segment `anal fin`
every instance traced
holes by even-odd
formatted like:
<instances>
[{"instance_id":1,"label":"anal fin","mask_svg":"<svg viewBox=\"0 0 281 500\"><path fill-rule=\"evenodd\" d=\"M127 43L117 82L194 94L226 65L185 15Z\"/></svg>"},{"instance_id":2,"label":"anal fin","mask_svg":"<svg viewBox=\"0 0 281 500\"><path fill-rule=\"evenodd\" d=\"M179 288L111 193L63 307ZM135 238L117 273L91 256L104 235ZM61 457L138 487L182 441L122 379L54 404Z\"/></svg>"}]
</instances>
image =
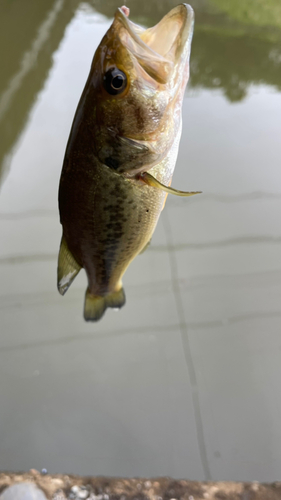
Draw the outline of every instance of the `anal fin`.
<instances>
[{"instance_id":1,"label":"anal fin","mask_svg":"<svg viewBox=\"0 0 281 500\"><path fill-rule=\"evenodd\" d=\"M150 239L145 245L139 253L139 255L143 254L147 249L150 245L151 243L152 238L150 238Z\"/></svg>"},{"instance_id":2,"label":"anal fin","mask_svg":"<svg viewBox=\"0 0 281 500\"><path fill-rule=\"evenodd\" d=\"M81 267L77 262L70 251L66 242L66 241L63 235L61 242L59 254L58 259L57 280L57 284L58 290L61 295L64 295L75 278L80 271Z\"/></svg>"},{"instance_id":3,"label":"anal fin","mask_svg":"<svg viewBox=\"0 0 281 500\"><path fill-rule=\"evenodd\" d=\"M103 315L107 307L116 308L120 308L124 305L126 300L124 291L122 287L117 291L115 291L105 296L92 295L88 288L85 295L84 316L85 321L98 321Z\"/></svg>"}]
</instances>

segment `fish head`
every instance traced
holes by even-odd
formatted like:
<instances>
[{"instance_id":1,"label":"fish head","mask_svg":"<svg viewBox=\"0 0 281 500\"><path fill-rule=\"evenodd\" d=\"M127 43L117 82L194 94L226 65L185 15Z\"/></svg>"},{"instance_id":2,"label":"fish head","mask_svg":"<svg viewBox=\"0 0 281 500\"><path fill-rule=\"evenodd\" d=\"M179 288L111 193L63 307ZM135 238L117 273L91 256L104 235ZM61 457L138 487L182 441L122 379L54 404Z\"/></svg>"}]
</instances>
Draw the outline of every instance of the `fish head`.
<instances>
[{"instance_id":1,"label":"fish head","mask_svg":"<svg viewBox=\"0 0 281 500\"><path fill-rule=\"evenodd\" d=\"M94 130L94 152L99 161L118 172L132 176L151 168L162 160L170 149L181 126L181 109L184 92L189 75L189 60L194 20L193 10L188 4L182 4L174 8L154 27L145 30L128 19L128 9L124 7L118 9L113 22L96 51L86 87L86 93L90 101L90 115L88 121Z\"/></svg>"}]
</instances>

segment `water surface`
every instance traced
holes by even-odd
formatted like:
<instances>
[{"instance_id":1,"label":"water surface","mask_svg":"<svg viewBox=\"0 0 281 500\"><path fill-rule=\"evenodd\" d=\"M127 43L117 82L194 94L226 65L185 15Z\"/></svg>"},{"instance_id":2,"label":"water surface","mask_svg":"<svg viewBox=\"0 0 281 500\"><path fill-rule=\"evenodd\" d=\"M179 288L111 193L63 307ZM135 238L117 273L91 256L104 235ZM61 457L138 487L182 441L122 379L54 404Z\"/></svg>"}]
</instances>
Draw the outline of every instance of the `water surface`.
<instances>
[{"instance_id":1,"label":"water surface","mask_svg":"<svg viewBox=\"0 0 281 500\"><path fill-rule=\"evenodd\" d=\"M281 196L280 149L281 106L281 18L277 2L271 2L272 17L264 12L262 2L253 15L249 2L244 2L244 18L238 0L236 9L218 0L193 1L196 20L191 59L191 77L184 100L182 141L173 184L177 189L203 190L203 195L189 199L169 197L149 249L132 263L123 280L128 302L120 312L108 311L100 323L87 325L82 318L86 276L81 272L63 299L56 290L56 262L61 233L57 205L57 191L64 151L76 105L84 85L95 48L109 25L119 1L50 0L38 3L34 0L4 0L0 6L0 136L1 185L0 200L0 469L22 470L47 468L50 473L62 472L99 475L144 476L169 475L177 478L274 481L280 478L281 456L281 261ZM133 20L148 26L158 21L177 1L127 0Z\"/></svg>"}]
</instances>

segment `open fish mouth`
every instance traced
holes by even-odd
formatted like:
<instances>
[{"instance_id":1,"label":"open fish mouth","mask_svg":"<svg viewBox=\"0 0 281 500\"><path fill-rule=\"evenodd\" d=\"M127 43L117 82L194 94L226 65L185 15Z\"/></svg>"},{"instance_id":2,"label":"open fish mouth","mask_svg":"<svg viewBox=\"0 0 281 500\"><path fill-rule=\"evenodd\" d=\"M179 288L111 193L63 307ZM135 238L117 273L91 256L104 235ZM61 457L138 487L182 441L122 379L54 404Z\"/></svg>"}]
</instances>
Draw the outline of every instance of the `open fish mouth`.
<instances>
[{"instance_id":1,"label":"open fish mouth","mask_svg":"<svg viewBox=\"0 0 281 500\"><path fill-rule=\"evenodd\" d=\"M188 62L190 53L194 21L194 13L192 8L187 4L180 4L163 17L161 21L153 27L145 29L132 22L127 16L128 12L123 8L119 8L115 15L115 19L121 22L125 29L120 31L120 38L122 42L135 57L143 68L153 79L162 84L167 83L178 69L183 66Z\"/></svg>"}]
</instances>

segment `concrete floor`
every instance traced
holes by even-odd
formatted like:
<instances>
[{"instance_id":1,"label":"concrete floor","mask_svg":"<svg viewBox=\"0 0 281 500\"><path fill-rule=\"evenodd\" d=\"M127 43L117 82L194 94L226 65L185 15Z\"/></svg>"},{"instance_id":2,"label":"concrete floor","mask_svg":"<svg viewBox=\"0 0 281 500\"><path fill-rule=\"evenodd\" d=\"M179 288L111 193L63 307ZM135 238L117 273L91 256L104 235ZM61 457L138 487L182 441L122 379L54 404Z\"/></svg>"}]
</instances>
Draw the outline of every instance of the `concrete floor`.
<instances>
[{"instance_id":1,"label":"concrete floor","mask_svg":"<svg viewBox=\"0 0 281 500\"><path fill-rule=\"evenodd\" d=\"M32 107L24 128L10 155L10 162L2 181L0 200L0 333L0 470L22 470L47 468L49 472L120 476L151 476L166 475L201 480L208 479L273 481L280 477L281 455L281 401L280 390L281 362L280 157L281 94L265 86L253 87L245 100L233 105L218 91L188 91L184 103L184 123L180 154L172 184L178 189L203 190L202 195L187 200L169 197L149 249L132 263L124 278L127 305L120 312L108 311L99 324L86 324L82 317L86 278L82 271L63 299L56 290L56 263L61 233L57 205L57 190L64 151L74 111L86 77L94 48L109 25L108 21L82 8L68 26L43 89Z\"/></svg>"}]
</instances>

